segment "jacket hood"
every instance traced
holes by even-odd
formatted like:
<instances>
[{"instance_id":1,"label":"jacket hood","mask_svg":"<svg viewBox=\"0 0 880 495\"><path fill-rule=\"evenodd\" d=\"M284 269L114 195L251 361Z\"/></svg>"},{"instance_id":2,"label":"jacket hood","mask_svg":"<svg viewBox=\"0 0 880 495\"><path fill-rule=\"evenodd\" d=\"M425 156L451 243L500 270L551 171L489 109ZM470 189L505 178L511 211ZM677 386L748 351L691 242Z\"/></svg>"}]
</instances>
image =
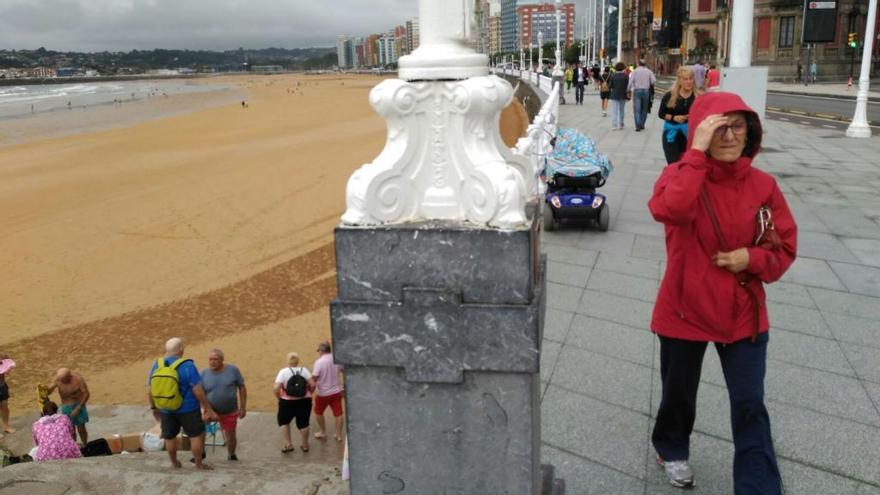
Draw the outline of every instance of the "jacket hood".
<instances>
[{"instance_id":1,"label":"jacket hood","mask_svg":"<svg viewBox=\"0 0 880 495\"><path fill-rule=\"evenodd\" d=\"M754 158L757 154L761 147L762 127L758 114L747 105L738 94L726 92L711 92L698 96L690 108L689 116L687 150L691 148L694 134L698 125L710 115L719 114L725 114L733 112L746 112L749 126L747 133L746 147L743 152L743 157Z\"/></svg>"}]
</instances>

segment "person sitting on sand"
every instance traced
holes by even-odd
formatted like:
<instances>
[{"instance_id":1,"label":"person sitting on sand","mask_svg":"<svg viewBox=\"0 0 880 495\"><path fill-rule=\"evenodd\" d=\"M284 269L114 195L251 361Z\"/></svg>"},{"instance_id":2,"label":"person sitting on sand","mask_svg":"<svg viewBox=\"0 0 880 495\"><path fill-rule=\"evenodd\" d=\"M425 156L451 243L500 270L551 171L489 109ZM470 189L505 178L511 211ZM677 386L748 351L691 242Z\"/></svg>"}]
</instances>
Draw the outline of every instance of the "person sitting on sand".
<instances>
[{"instance_id":1,"label":"person sitting on sand","mask_svg":"<svg viewBox=\"0 0 880 495\"><path fill-rule=\"evenodd\" d=\"M44 461L80 458L81 452L75 441L75 433L73 424L67 416L58 413L58 405L51 401L44 403L41 417L32 426L33 439L36 446L36 451L32 458L36 461Z\"/></svg>"},{"instance_id":2,"label":"person sitting on sand","mask_svg":"<svg viewBox=\"0 0 880 495\"><path fill-rule=\"evenodd\" d=\"M61 413L70 418L78 433L83 447L88 443L88 433L86 424L90 421L86 404L91 396L86 383L80 374L74 372L67 368L61 368L57 371L52 383L48 385L47 391L49 395L57 388L61 401Z\"/></svg>"},{"instance_id":3,"label":"person sitting on sand","mask_svg":"<svg viewBox=\"0 0 880 495\"><path fill-rule=\"evenodd\" d=\"M0 429L0 440L4 437L4 433L12 434L16 431L10 426L9 421L10 412L8 406L8 400L10 397L8 384L5 378L14 365L8 355L4 353L0 353L0 364L4 365L0 369Z\"/></svg>"}]
</instances>

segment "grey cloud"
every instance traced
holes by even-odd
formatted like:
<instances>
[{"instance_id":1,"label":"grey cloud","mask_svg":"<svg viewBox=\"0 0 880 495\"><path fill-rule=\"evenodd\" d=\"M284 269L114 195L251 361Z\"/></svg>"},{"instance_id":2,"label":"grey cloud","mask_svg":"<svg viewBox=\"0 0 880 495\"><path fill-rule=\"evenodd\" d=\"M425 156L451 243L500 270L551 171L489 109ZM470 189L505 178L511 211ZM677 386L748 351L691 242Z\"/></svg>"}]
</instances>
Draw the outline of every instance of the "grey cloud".
<instances>
[{"instance_id":1,"label":"grey cloud","mask_svg":"<svg viewBox=\"0 0 880 495\"><path fill-rule=\"evenodd\" d=\"M259 48L271 46L290 47L333 45L337 34L359 35L385 31L417 15L417 2L413 0L337 0L331 1L303 0L29 0L0 0L0 48L35 48L41 46L61 50L118 50L160 48L224 49L240 47Z\"/></svg>"}]
</instances>

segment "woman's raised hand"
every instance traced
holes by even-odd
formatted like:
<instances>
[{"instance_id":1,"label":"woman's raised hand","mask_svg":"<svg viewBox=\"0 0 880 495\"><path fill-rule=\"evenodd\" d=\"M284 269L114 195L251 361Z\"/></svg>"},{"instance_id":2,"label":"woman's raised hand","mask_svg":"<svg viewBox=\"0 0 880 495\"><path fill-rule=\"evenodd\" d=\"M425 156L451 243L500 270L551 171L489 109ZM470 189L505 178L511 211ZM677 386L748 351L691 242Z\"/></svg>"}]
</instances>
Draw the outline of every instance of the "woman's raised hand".
<instances>
[{"instance_id":1,"label":"woman's raised hand","mask_svg":"<svg viewBox=\"0 0 880 495\"><path fill-rule=\"evenodd\" d=\"M722 114L714 114L708 116L697 126L692 143L692 148L704 152L708 150L711 144L715 131L720 127L727 124L727 117Z\"/></svg>"}]
</instances>

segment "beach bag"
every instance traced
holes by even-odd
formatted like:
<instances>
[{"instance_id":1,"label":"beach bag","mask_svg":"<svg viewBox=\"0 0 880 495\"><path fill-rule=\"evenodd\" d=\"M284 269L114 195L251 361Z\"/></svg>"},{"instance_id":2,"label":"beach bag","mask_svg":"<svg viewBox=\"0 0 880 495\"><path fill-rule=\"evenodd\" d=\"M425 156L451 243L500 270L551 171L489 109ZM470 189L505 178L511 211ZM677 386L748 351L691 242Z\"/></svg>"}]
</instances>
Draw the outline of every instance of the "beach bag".
<instances>
[{"instance_id":1,"label":"beach bag","mask_svg":"<svg viewBox=\"0 0 880 495\"><path fill-rule=\"evenodd\" d=\"M90 441L83 447L80 449L82 457L91 457L113 455L107 440L103 438Z\"/></svg>"},{"instance_id":2,"label":"beach bag","mask_svg":"<svg viewBox=\"0 0 880 495\"><path fill-rule=\"evenodd\" d=\"M308 387L307 380L297 371L290 369L293 375L290 377L285 385L285 392L287 396L298 398L305 397Z\"/></svg>"},{"instance_id":3,"label":"beach bag","mask_svg":"<svg viewBox=\"0 0 880 495\"><path fill-rule=\"evenodd\" d=\"M176 369L187 360L181 358L168 365L165 364L164 358L157 359L157 367L150 379L150 386L151 394L155 407L165 410L176 410L180 408L183 402L183 397L180 391L179 382L179 376Z\"/></svg>"},{"instance_id":4,"label":"beach bag","mask_svg":"<svg viewBox=\"0 0 880 495\"><path fill-rule=\"evenodd\" d=\"M608 81L606 77L603 77L601 80L600 91L603 92L608 92L609 88Z\"/></svg>"},{"instance_id":5,"label":"beach bag","mask_svg":"<svg viewBox=\"0 0 880 495\"><path fill-rule=\"evenodd\" d=\"M145 432L142 436L142 441L141 443L143 452L155 452L160 451L164 449L164 441L159 434L151 432Z\"/></svg>"}]
</instances>

